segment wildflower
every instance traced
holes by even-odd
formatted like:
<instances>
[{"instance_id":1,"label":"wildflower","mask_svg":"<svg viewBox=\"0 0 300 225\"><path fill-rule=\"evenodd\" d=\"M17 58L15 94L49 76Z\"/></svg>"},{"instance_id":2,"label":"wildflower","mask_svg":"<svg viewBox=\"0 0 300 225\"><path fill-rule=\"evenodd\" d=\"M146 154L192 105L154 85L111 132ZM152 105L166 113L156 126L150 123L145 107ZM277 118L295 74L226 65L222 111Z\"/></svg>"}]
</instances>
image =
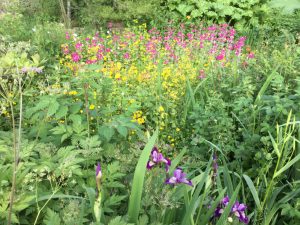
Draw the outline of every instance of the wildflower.
<instances>
[{"instance_id":1,"label":"wildflower","mask_svg":"<svg viewBox=\"0 0 300 225\"><path fill-rule=\"evenodd\" d=\"M22 73L34 72L39 74L43 72L43 69L38 67L23 67L21 70Z\"/></svg>"},{"instance_id":2,"label":"wildflower","mask_svg":"<svg viewBox=\"0 0 300 225\"><path fill-rule=\"evenodd\" d=\"M69 95L75 95L79 93L76 91L71 91L70 90Z\"/></svg>"},{"instance_id":3,"label":"wildflower","mask_svg":"<svg viewBox=\"0 0 300 225\"><path fill-rule=\"evenodd\" d=\"M67 40L71 39L70 38L70 35L67 31L65 34L66 41Z\"/></svg>"},{"instance_id":4,"label":"wildflower","mask_svg":"<svg viewBox=\"0 0 300 225\"><path fill-rule=\"evenodd\" d=\"M247 216L245 215L246 205L242 203L236 202L233 206L231 211L235 216L239 218L239 221L244 223L247 224L248 224L249 220Z\"/></svg>"},{"instance_id":5,"label":"wildflower","mask_svg":"<svg viewBox=\"0 0 300 225\"><path fill-rule=\"evenodd\" d=\"M230 213L230 217L228 219L229 222L233 222L231 221L233 220L231 216L234 215L239 219L239 221L245 224L249 224L249 220L247 216L245 215L246 205L237 201L236 201L232 208ZM214 213L214 217L220 217L224 211L224 208L228 205L230 200L228 196L224 197L221 202L216 209Z\"/></svg>"},{"instance_id":6,"label":"wildflower","mask_svg":"<svg viewBox=\"0 0 300 225\"><path fill-rule=\"evenodd\" d=\"M95 175L96 180L97 192L97 196L94 205L94 211L97 223L98 222L100 222L102 210L101 203L102 199L101 198L101 185L102 171L100 163L98 161L96 169L96 177Z\"/></svg>"},{"instance_id":7,"label":"wildflower","mask_svg":"<svg viewBox=\"0 0 300 225\"><path fill-rule=\"evenodd\" d=\"M176 130L178 133L180 130L180 128L177 127Z\"/></svg>"},{"instance_id":8,"label":"wildflower","mask_svg":"<svg viewBox=\"0 0 300 225\"><path fill-rule=\"evenodd\" d=\"M90 110L94 110L95 109L95 105L93 104L92 103L89 107Z\"/></svg>"},{"instance_id":9,"label":"wildflower","mask_svg":"<svg viewBox=\"0 0 300 225\"><path fill-rule=\"evenodd\" d=\"M205 77L205 71L204 70L200 70L199 73L198 79L199 78L200 79L204 79Z\"/></svg>"},{"instance_id":10,"label":"wildflower","mask_svg":"<svg viewBox=\"0 0 300 225\"><path fill-rule=\"evenodd\" d=\"M255 56L253 52L250 52L247 56L247 58L251 59L255 57Z\"/></svg>"},{"instance_id":11,"label":"wildflower","mask_svg":"<svg viewBox=\"0 0 300 225\"><path fill-rule=\"evenodd\" d=\"M193 186L192 182L186 178L186 173L183 172L181 168L177 168L174 172L174 175L171 177L167 179L165 183L168 184L173 185L183 183L188 185Z\"/></svg>"},{"instance_id":12,"label":"wildflower","mask_svg":"<svg viewBox=\"0 0 300 225\"><path fill-rule=\"evenodd\" d=\"M73 52L71 55L73 62L78 62L81 58L81 57L77 52Z\"/></svg>"},{"instance_id":13,"label":"wildflower","mask_svg":"<svg viewBox=\"0 0 300 225\"><path fill-rule=\"evenodd\" d=\"M166 171L170 170L169 169L169 165L170 167L171 163L170 159L166 158L161 154L163 153L160 153L157 147L155 147L152 149L151 156L152 160L149 160L147 164L147 169L152 169L152 167L156 165L162 163L160 162L165 163L166 167Z\"/></svg>"},{"instance_id":14,"label":"wildflower","mask_svg":"<svg viewBox=\"0 0 300 225\"><path fill-rule=\"evenodd\" d=\"M138 124L144 124L145 123L145 119L143 118L138 118L137 120Z\"/></svg>"}]
</instances>

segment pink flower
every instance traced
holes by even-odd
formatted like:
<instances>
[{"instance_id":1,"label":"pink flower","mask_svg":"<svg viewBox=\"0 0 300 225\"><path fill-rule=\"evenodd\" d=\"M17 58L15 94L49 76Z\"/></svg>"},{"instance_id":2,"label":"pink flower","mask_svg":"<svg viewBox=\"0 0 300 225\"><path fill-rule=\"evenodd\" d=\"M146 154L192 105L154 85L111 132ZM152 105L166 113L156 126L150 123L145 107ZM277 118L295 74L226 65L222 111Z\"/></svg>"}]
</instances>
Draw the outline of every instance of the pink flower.
<instances>
[{"instance_id":1,"label":"pink flower","mask_svg":"<svg viewBox=\"0 0 300 225\"><path fill-rule=\"evenodd\" d=\"M79 42L77 43L76 43L75 47L77 50L81 50L81 49L83 45L83 44Z\"/></svg>"},{"instance_id":2,"label":"pink flower","mask_svg":"<svg viewBox=\"0 0 300 225\"><path fill-rule=\"evenodd\" d=\"M204 79L206 75L205 76L205 71L203 69L199 71L199 74L198 78L200 79Z\"/></svg>"},{"instance_id":3,"label":"pink flower","mask_svg":"<svg viewBox=\"0 0 300 225\"><path fill-rule=\"evenodd\" d=\"M223 60L225 56L222 52L221 55L220 53L217 57L216 55L216 60Z\"/></svg>"},{"instance_id":4,"label":"pink flower","mask_svg":"<svg viewBox=\"0 0 300 225\"><path fill-rule=\"evenodd\" d=\"M71 39L70 38L70 35L67 31L65 34L66 41L67 40Z\"/></svg>"},{"instance_id":5,"label":"pink flower","mask_svg":"<svg viewBox=\"0 0 300 225\"><path fill-rule=\"evenodd\" d=\"M247 58L251 59L255 57L255 54L252 52L250 52L247 56Z\"/></svg>"},{"instance_id":6,"label":"pink flower","mask_svg":"<svg viewBox=\"0 0 300 225\"><path fill-rule=\"evenodd\" d=\"M127 52L123 55L124 59L129 59L130 57L129 53Z\"/></svg>"},{"instance_id":7,"label":"pink flower","mask_svg":"<svg viewBox=\"0 0 300 225\"><path fill-rule=\"evenodd\" d=\"M78 62L81 58L81 57L77 52L73 52L71 55L73 62Z\"/></svg>"}]
</instances>

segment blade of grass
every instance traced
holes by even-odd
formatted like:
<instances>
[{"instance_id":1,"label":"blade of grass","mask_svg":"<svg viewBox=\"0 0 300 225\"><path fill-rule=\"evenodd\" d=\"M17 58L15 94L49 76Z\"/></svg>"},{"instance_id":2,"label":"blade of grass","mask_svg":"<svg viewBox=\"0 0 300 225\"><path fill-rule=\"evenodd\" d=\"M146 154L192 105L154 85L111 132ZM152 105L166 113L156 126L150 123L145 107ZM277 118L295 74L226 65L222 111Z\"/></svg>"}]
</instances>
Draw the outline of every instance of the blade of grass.
<instances>
[{"instance_id":1,"label":"blade of grass","mask_svg":"<svg viewBox=\"0 0 300 225\"><path fill-rule=\"evenodd\" d=\"M278 64L275 68L267 78L263 85L258 93L258 94L255 100L254 105L258 105L259 102L269 86L272 80L275 76L276 72L279 67L279 66Z\"/></svg>"},{"instance_id":2,"label":"blade of grass","mask_svg":"<svg viewBox=\"0 0 300 225\"><path fill-rule=\"evenodd\" d=\"M176 156L176 158L172 160L172 163L169 170L169 174L173 174L174 169L176 168L179 163L186 152L188 150L185 148L183 148L180 153Z\"/></svg>"},{"instance_id":3,"label":"blade of grass","mask_svg":"<svg viewBox=\"0 0 300 225\"><path fill-rule=\"evenodd\" d=\"M250 177L244 174L243 176L248 186L253 197L255 202L258 209L261 210L261 205L258 194L254 185Z\"/></svg>"},{"instance_id":4,"label":"blade of grass","mask_svg":"<svg viewBox=\"0 0 300 225\"><path fill-rule=\"evenodd\" d=\"M128 217L129 223L137 223L140 210L142 194L143 187L145 174L146 170L146 165L149 158L149 156L153 147L158 136L158 131L156 130L155 132L149 140L141 154L135 170L134 175L131 192L129 201L128 212Z\"/></svg>"},{"instance_id":5,"label":"blade of grass","mask_svg":"<svg viewBox=\"0 0 300 225\"><path fill-rule=\"evenodd\" d=\"M300 160L300 154L297 155L297 156L290 161L278 171L274 174L274 178L275 178L291 167L293 165L299 160Z\"/></svg>"},{"instance_id":6,"label":"blade of grass","mask_svg":"<svg viewBox=\"0 0 300 225\"><path fill-rule=\"evenodd\" d=\"M225 187L228 187L228 194L231 196L233 193L233 185L229 172L227 165L225 160L223 158L223 167L224 181Z\"/></svg>"}]
</instances>

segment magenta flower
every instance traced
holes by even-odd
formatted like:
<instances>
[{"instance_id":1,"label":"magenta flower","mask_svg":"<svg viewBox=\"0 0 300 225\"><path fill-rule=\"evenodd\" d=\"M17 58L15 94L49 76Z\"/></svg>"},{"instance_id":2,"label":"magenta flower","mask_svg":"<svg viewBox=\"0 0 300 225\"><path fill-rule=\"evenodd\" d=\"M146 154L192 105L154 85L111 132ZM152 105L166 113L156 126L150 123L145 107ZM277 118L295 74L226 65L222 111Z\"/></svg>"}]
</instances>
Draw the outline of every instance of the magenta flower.
<instances>
[{"instance_id":1,"label":"magenta flower","mask_svg":"<svg viewBox=\"0 0 300 225\"><path fill-rule=\"evenodd\" d=\"M124 59L129 59L130 58L130 54L127 52L123 55Z\"/></svg>"},{"instance_id":2,"label":"magenta flower","mask_svg":"<svg viewBox=\"0 0 300 225\"><path fill-rule=\"evenodd\" d=\"M222 53L217 56L216 55L216 60L223 60L225 56L225 55L222 51Z\"/></svg>"},{"instance_id":3,"label":"magenta flower","mask_svg":"<svg viewBox=\"0 0 300 225\"><path fill-rule=\"evenodd\" d=\"M178 169L175 169L173 176L169 178L164 182L167 184L174 185L182 183L185 184L192 186L193 186L192 182L186 178L186 173L183 172L181 168L176 168Z\"/></svg>"},{"instance_id":4,"label":"magenta flower","mask_svg":"<svg viewBox=\"0 0 300 225\"><path fill-rule=\"evenodd\" d=\"M165 163L166 167L166 171L170 170L169 169L169 165L170 167L171 163L170 159L166 158L161 154L163 153L160 153L157 147L155 147L152 149L151 156L152 160L149 160L147 164L147 168L148 170L155 166L156 165L160 164L161 163Z\"/></svg>"},{"instance_id":5,"label":"magenta flower","mask_svg":"<svg viewBox=\"0 0 300 225\"><path fill-rule=\"evenodd\" d=\"M78 62L81 58L81 57L77 52L73 52L71 55L72 59L74 62Z\"/></svg>"},{"instance_id":6,"label":"magenta flower","mask_svg":"<svg viewBox=\"0 0 300 225\"><path fill-rule=\"evenodd\" d=\"M81 50L83 45L81 42L79 42L75 44L75 47L77 50Z\"/></svg>"},{"instance_id":7,"label":"magenta flower","mask_svg":"<svg viewBox=\"0 0 300 225\"><path fill-rule=\"evenodd\" d=\"M255 54L252 52L250 52L247 56L247 58L251 59L255 57Z\"/></svg>"}]
</instances>

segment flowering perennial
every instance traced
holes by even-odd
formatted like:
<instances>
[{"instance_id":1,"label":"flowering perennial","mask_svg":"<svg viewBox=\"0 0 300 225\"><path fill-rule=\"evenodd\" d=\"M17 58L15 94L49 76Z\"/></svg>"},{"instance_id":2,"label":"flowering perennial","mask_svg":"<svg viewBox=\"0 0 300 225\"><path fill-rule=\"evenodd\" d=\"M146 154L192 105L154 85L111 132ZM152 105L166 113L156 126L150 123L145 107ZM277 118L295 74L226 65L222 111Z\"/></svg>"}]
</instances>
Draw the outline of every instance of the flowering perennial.
<instances>
[{"instance_id":1,"label":"flowering perennial","mask_svg":"<svg viewBox=\"0 0 300 225\"><path fill-rule=\"evenodd\" d=\"M167 172L169 169L169 165L170 167L171 163L170 159L166 158L161 154L163 153L160 153L157 147L155 147L152 149L151 156L151 160L148 161L147 165L147 169L151 169L154 168L152 167L161 163L164 163L166 167L165 167Z\"/></svg>"},{"instance_id":2,"label":"flowering perennial","mask_svg":"<svg viewBox=\"0 0 300 225\"><path fill-rule=\"evenodd\" d=\"M174 174L173 176L167 179L165 183L167 184L174 185L182 183L185 184L192 186L193 186L192 182L186 178L186 172L185 174L181 168L177 168L176 170L175 168Z\"/></svg>"},{"instance_id":3,"label":"flowering perennial","mask_svg":"<svg viewBox=\"0 0 300 225\"><path fill-rule=\"evenodd\" d=\"M249 220L245 213L245 211L247 207L246 205L237 201L236 201L231 210L229 220L232 220L232 216L236 216L239 220L241 222L245 224L249 224ZM221 216L224 211L224 209L228 204L230 200L228 196L226 196L221 202L216 209L214 215L216 218Z\"/></svg>"}]
</instances>

